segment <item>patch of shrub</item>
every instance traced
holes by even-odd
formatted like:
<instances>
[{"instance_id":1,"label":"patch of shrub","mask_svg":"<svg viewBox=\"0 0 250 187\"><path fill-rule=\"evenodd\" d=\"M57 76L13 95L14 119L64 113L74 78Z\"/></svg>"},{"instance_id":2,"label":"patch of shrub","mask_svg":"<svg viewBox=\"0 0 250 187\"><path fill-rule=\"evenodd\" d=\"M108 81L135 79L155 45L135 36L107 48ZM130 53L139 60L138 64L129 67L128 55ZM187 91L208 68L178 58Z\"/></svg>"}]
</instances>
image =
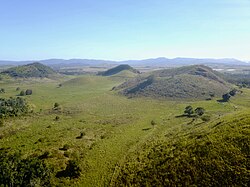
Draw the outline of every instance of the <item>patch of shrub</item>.
<instances>
[{"instance_id":1,"label":"patch of shrub","mask_svg":"<svg viewBox=\"0 0 250 187\"><path fill-rule=\"evenodd\" d=\"M60 150L67 151L69 148L70 150L70 145L69 144L65 144L61 149L60 147Z\"/></svg>"},{"instance_id":2,"label":"patch of shrub","mask_svg":"<svg viewBox=\"0 0 250 187\"><path fill-rule=\"evenodd\" d=\"M38 159L37 157L29 157L24 159L22 158L20 153L10 154L9 154L5 151L0 151L0 186L28 186L26 187L33 186L49 186L50 184L51 173L51 169L45 164L43 160Z\"/></svg>"},{"instance_id":3,"label":"patch of shrub","mask_svg":"<svg viewBox=\"0 0 250 187\"><path fill-rule=\"evenodd\" d=\"M18 116L23 114L28 113L28 105L25 100L19 97L15 98L11 98L7 99L0 98L0 118L15 116Z\"/></svg>"},{"instance_id":4,"label":"patch of shrub","mask_svg":"<svg viewBox=\"0 0 250 187\"><path fill-rule=\"evenodd\" d=\"M65 170L61 171L56 174L56 177L60 178L61 177L68 177L72 179L72 178L76 178L80 177L82 171L80 167L79 168L79 163L75 160L69 160L68 164L67 165Z\"/></svg>"}]
</instances>

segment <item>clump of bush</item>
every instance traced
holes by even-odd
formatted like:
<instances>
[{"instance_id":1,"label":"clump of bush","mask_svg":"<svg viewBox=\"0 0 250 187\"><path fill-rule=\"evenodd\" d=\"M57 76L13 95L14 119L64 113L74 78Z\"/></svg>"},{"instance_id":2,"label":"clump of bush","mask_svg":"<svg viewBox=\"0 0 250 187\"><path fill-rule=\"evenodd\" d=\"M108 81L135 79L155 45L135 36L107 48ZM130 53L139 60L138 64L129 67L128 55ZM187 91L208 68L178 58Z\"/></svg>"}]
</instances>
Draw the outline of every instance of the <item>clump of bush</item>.
<instances>
[{"instance_id":1,"label":"clump of bush","mask_svg":"<svg viewBox=\"0 0 250 187\"><path fill-rule=\"evenodd\" d=\"M15 116L18 116L23 114L28 113L28 105L26 101L22 98L20 97L16 97L18 98L10 98L8 99L0 98L0 118Z\"/></svg>"},{"instance_id":2,"label":"clump of bush","mask_svg":"<svg viewBox=\"0 0 250 187\"><path fill-rule=\"evenodd\" d=\"M32 90L31 89L27 89L25 92L26 95L32 95Z\"/></svg>"},{"instance_id":3,"label":"clump of bush","mask_svg":"<svg viewBox=\"0 0 250 187\"><path fill-rule=\"evenodd\" d=\"M50 180L52 171L51 170L44 162L44 161L36 157L32 156L23 159L20 153L9 154L5 151L1 150L0 153L0 186L50 186Z\"/></svg>"},{"instance_id":4,"label":"clump of bush","mask_svg":"<svg viewBox=\"0 0 250 187\"><path fill-rule=\"evenodd\" d=\"M56 102L55 104L54 102L53 110L56 111L60 111L61 109L61 108L60 104Z\"/></svg>"},{"instance_id":5,"label":"clump of bush","mask_svg":"<svg viewBox=\"0 0 250 187\"><path fill-rule=\"evenodd\" d=\"M70 150L70 145L69 144L65 144L61 149L60 147L60 150L67 151L69 148Z\"/></svg>"},{"instance_id":6,"label":"clump of bush","mask_svg":"<svg viewBox=\"0 0 250 187\"><path fill-rule=\"evenodd\" d=\"M22 90L19 95L20 96L25 96L26 94L24 90Z\"/></svg>"},{"instance_id":7,"label":"clump of bush","mask_svg":"<svg viewBox=\"0 0 250 187\"><path fill-rule=\"evenodd\" d=\"M190 106L190 105L186 107L184 111L184 115L188 116L189 117L196 117L201 116L205 113L205 109L201 107L198 107L194 110L192 106Z\"/></svg>"},{"instance_id":8,"label":"clump of bush","mask_svg":"<svg viewBox=\"0 0 250 187\"><path fill-rule=\"evenodd\" d=\"M5 93L5 89L4 88L0 88L0 93Z\"/></svg>"},{"instance_id":9,"label":"clump of bush","mask_svg":"<svg viewBox=\"0 0 250 187\"><path fill-rule=\"evenodd\" d=\"M19 96L32 95L32 93L33 93L31 89L27 89L26 91L22 90L19 95Z\"/></svg>"},{"instance_id":10,"label":"clump of bush","mask_svg":"<svg viewBox=\"0 0 250 187\"><path fill-rule=\"evenodd\" d=\"M61 118L58 116L57 116L55 117L55 121L57 121Z\"/></svg>"}]
</instances>

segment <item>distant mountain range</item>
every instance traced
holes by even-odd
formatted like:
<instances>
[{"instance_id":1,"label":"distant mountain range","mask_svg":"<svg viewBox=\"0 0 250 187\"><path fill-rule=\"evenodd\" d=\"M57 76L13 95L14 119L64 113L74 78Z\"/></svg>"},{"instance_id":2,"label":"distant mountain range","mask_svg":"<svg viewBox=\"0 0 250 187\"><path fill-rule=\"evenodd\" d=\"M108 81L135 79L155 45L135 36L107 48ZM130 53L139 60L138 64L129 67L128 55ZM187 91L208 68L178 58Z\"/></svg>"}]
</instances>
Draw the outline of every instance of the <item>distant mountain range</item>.
<instances>
[{"instance_id":1,"label":"distant mountain range","mask_svg":"<svg viewBox=\"0 0 250 187\"><path fill-rule=\"evenodd\" d=\"M212 59L208 58L204 59L192 58L179 58L181 57L171 59L163 57L159 57L161 58L155 58L142 60L138 60L116 61L106 60L84 59L71 59L67 60L63 59L51 59L31 61L8 61L0 60L0 65L21 65L28 64L34 62L39 62L52 67L69 66L92 66L109 65L128 64L132 66L144 66L165 67L173 66L194 65L198 64L209 65L217 65L215 64L222 65L240 65L244 66L246 65L250 65L250 63L249 63L235 59L230 58L218 59Z\"/></svg>"}]
</instances>

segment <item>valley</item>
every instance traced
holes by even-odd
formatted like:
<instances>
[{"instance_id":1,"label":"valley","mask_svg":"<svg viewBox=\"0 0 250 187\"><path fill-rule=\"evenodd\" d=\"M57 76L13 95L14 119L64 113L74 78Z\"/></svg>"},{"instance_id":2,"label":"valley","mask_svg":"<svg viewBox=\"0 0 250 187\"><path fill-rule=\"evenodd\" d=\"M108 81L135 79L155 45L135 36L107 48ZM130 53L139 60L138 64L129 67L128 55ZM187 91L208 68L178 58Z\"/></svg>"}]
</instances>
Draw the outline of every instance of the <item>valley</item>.
<instances>
[{"instance_id":1,"label":"valley","mask_svg":"<svg viewBox=\"0 0 250 187\"><path fill-rule=\"evenodd\" d=\"M212 185L235 185L246 186L249 182L249 142L250 128L249 124L250 90L246 88L237 89L241 90L227 102L218 102L221 98L221 94L229 91L236 86L228 83L215 72L204 67L209 72L205 75L228 86L224 91L220 91L207 101L205 97L170 98L146 96L142 94L135 97L131 97L121 94L118 88L130 81L142 79L149 74L142 74L134 75L127 66L125 69L108 76L94 75L55 75L48 77L18 77L13 78L5 74L0 83L5 92L1 94L1 98L20 97L25 99L29 105L30 112L24 115L2 118L0 130L0 150L9 154L20 152L22 158L38 158L50 168L49 186L147 186L158 185L171 186L177 184L186 186L195 185L203 185L210 181ZM184 76L186 80L196 79L201 79L202 75L195 73L197 69L192 66L183 68L190 70L192 78L183 73L183 69L178 69L154 72L161 78L163 74L171 77L171 73L177 76ZM187 106L204 108L205 112L201 117L194 114L190 116L183 115ZM70 161L75 161L80 172L76 177L72 177L65 172ZM33 90L31 95L19 96L19 91L29 89ZM170 86L157 81L157 88L162 85L167 91ZM206 87L206 93L218 87ZM204 79L203 85L210 81ZM186 86L190 81L181 83ZM38 179L37 185L43 185Z\"/></svg>"}]
</instances>

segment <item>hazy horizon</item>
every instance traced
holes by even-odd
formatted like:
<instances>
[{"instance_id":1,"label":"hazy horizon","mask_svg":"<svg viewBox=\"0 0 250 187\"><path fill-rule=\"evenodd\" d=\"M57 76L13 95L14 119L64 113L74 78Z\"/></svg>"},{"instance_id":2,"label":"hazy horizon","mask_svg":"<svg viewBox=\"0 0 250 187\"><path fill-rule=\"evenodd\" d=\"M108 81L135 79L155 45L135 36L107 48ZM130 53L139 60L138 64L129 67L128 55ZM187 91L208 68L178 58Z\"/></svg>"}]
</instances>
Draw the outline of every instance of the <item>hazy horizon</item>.
<instances>
[{"instance_id":1,"label":"hazy horizon","mask_svg":"<svg viewBox=\"0 0 250 187\"><path fill-rule=\"evenodd\" d=\"M159 59L163 58L171 60L178 59L197 59L204 60L208 59L215 60L236 60L248 63L250 61L238 59L236 58L226 58L228 57L222 58L214 58L206 57L202 58L190 57L186 57L179 56L171 58L167 57L153 57L149 58L131 59L123 59L119 60L111 59L103 59L85 58L56 58L38 59L30 59L18 60L0 59L0 61L20 62L30 61L31 62L41 62L47 60L81 60L89 60L106 61L122 62L129 61L137 61L150 60Z\"/></svg>"},{"instance_id":2,"label":"hazy horizon","mask_svg":"<svg viewBox=\"0 0 250 187\"><path fill-rule=\"evenodd\" d=\"M179 2L168 0L141 0L137 1L127 0L123 1L79 0L68 1L62 0L27 1L9 0L3 0L0 4L0 23L2 28L0 32L1 45L0 50L0 60L19 61L49 59L57 58L62 59L99 59L119 61L128 60L134 60L163 57L170 58L182 57L187 58L232 58L244 61L250 61L250 55L248 50L250 49L250 10L250 0L206 0L202 1L186 0Z\"/></svg>"}]
</instances>

